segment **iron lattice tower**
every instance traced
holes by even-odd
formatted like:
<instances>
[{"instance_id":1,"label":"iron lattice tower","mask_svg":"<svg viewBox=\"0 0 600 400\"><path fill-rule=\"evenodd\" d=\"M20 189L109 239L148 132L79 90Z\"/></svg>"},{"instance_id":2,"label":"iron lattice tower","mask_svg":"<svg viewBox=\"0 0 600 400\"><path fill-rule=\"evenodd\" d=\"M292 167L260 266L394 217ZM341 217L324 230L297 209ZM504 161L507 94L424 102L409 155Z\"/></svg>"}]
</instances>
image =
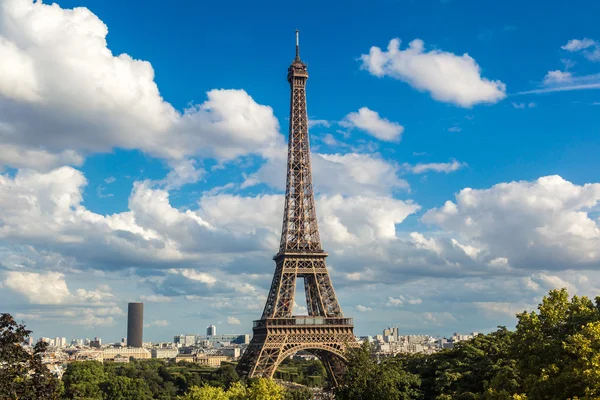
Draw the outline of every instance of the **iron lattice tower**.
<instances>
[{"instance_id":1,"label":"iron lattice tower","mask_svg":"<svg viewBox=\"0 0 600 400\"><path fill-rule=\"evenodd\" d=\"M318 229L315 202L312 184L306 96L307 66L301 60L299 54L298 31L296 31L296 57L288 69L287 77L291 90L287 174L285 207L279 252L274 257L276 268L261 320L254 321L253 338L238 365L238 372L249 377L272 377L280 362L300 350L306 350L316 355L325 364L332 385L336 385L339 376L343 371L346 349L357 345L354 337L352 319L344 317L327 270L325 260L327 255L322 248ZM308 315L292 316L297 278L303 278Z\"/></svg>"}]
</instances>

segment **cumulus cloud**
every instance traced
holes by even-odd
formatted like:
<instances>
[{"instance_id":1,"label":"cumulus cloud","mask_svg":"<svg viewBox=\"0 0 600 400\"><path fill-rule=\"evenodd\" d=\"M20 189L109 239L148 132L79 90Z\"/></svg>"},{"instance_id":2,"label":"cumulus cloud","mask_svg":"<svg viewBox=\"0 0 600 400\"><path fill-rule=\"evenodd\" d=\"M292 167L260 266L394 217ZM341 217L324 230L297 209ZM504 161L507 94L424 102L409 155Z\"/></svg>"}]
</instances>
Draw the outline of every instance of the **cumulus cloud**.
<instances>
[{"instance_id":1,"label":"cumulus cloud","mask_svg":"<svg viewBox=\"0 0 600 400\"><path fill-rule=\"evenodd\" d=\"M398 176L401 166L384 159L377 154L358 153L332 154L313 153L311 159L313 171L314 188L318 193L327 194L358 195L389 195L395 191L409 188L409 184ZM284 192L286 179L286 153L283 148L271 155L257 172L247 178L243 187L248 187L262 183ZM333 175L337 179L330 179Z\"/></svg>"},{"instance_id":2,"label":"cumulus cloud","mask_svg":"<svg viewBox=\"0 0 600 400\"><path fill-rule=\"evenodd\" d=\"M429 210L423 217L423 221L437 225L447 231L453 232L485 249L484 253L491 259L505 258L511 266L527 269L543 269L586 268L600 263L600 253L597 249L600 244L600 228L596 219L591 217L590 211L600 200L600 184L575 185L558 176L546 176L532 182L521 181L498 184L488 189L478 190L467 188L456 195L456 202L447 201L442 208Z\"/></svg>"},{"instance_id":3,"label":"cumulus cloud","mask_svg":"<svg viewBox=\"0 0 600 400\"><path fill-rule=\"evenodd\" d=\"M419 90L429 92L434 99L464 107L469 107L481 103L496 103L506 97L506 85L499 80L491 81L481 76L481 69L475 60L466 53L459 57L453 53L436 50L425 51L424 41L417 39L411 41L405 50L400 50L400 39L391 39L386 52L373 45L368 54L361 55L362 68L379 77L387 76L404 81Z\"/></svg>"},{"instance_id":4,"label":"cumulus cloud","mask_svg":"<svg viewBox=\"0 0 600 400\"><path fill-rule=\"evenodd\" d=\"M359 304L355 307L357 311L362 312L368 312L372 311L372 308L365 306Z\"/></svg>"},{"instance_id":5,"label":"cumulus cloud","mask_svg":"<svg viewBox=\"0 0 600 400\"><path fill-rule=\"evenodd\" d=\"M31 312L22 316L26 320L35 320L65 321L70 324L88 326L104 326L114 324L115 318L124 315L123 311L117 306L115 297L110 291L110 287L103 285L99 286L94 290L88 290L81 288L71 291L68 287L64 274L50 271L41 273L20 271L4 271L2 286L23 297L30 305ZM47 307L42 309L38 307Z\"/></svg>"},{"instance_id":6,"label":"cumulus cloud","mask_svg":"<svg viewBox=\"0 0 600 400\"><path fill-rule=\"evenodd\" d=\"M373 111L366 107L362 107L356 112L349 113L340 123L341 126L348 128L357 128L383 141L395 142L399 141L401 135L404 130L403 126L396 122L392 122L385 118L381 118L377 112Z\"/></svg>"},{"instance_id":7,"label":"cumulus cloud","mask_svg":"<svg viewBox=\"0 0 600 400\"><path fill-rule=\"evenodd\" d=\"M168 192L155 188L148 182L136 182L130 197L127 211L110 215L101 215L84 208L81 198L86 179L80 171L67 167L45 173L21 171L12 177L4 175L0 187L0 207L9 212L1 214L0 237L9 246L43 246L47 253L0 248L1 267L20 274L13 279L2 276L5 292L18 294L31 306L21 314L41 314L35 303L55 307L52 321L74 318L82 325L110 325L123 316L113 308L114 300L108 288L75 290L65 283L73 267L101 269L113 274L139 273L140 285L151 292L139 298L158 307L162 301L177 304L184 299L211 305L199 311L213 318L219 315L234 315L241 310L258 313L262 309L272 274L271 254L278 248L283 200L282 195L241 196L221 193L201 196L195 209L176 208L171 205ZM432 314L432 326L445 320L449 327L457 323L438 314L446 311L435 308L451 290L456 294L452 301L500 303L533 304L550 288L564 286L581 293L594 292L593 279L585 283L583 278L600 265L598 250L600 235L593 212L600 198L600 184L577 185L551 175L534 181L502 183L486 189L464 189L442 207L428 210L422 220L434 226L434 231L407 231L397 227L420 210L416 203L383 195L352 195L330 194L317 196L319 224L325 248L331 253L328 264L342 303L357 304L346 299L357 287L363 297L360 304L387 306L395 313L411 313L412 304ZM73 301L81 302L87 311L74 311ZM379 289L369 298L365 291L373 284ZM411 314L415 324L422 323L422 315ZM48 287L55 288L49 296L42 290ZM577 271L571 274L563 273L566 267ZM492 315L481 306L477 312ZM443 280L430 290L422 289ZM399 282L405 283L410 290L403 290Z\"/></svg>"},{"instance_id":8,"label":"cumulus cloud","mask_svg":"<svg viewBox=\"0 0 600 400\"><path fill-rule=\"evenodd\" d=\"M69 290L63 273L51 272L42 273L15 271L6 271L3 283L4 287L22 295L32 304L48 305L71 304L79 304L83 303L103 305L106 302L114 301L114 296L109 291L99 289L90 291L83 289L78 289L73 293Z\"/></svg>"},{"instance_id":9,"label":"cumulus cloud","mask_svg":"<svg viewBox=\"0 0 600 400\"><path fill-rule=\"evenodd\" d=\"M225 252L231 253L238 246L238 250L261 248L262 236L251 233L229 234L202 219L197 211L179 211L170 204L168 192L161 189L154 189L149 182L136 182L129 199L129 211L110 215L101 215L91 212L82 205L82 192L87 181L81 172L70 167L64 167L45 173L20 171L12 178L0 175L0 206L5 212L0 215L0 238L16 243L40 243L64 254L77 257L80 262L104 265L113 265L116 270L134 266L158 267L162 263L169 264L201 259L201 253L208 254L213 253L216 257Z\"/></svg>"},{"instance_id":10,"label":"cumulus cloud","mask_svg":"<svg viewBox=\"0 0 600 400\"><path fill-rule=\"evenodd\" d=\"M83 155L93 152L105 152L114 148L139 149L152 155L172 160L178 160L199 155L227 159L269 148L282 139L278 132L279 126L271 108L258 104L244 90L212 90L207 93L207 100L180 112L162 98L154 79L154 70L149 62L135 59L126 54L114 55L106 44L107 26L87 8L66 9L29 0L6 0L0 7L0 51L3 55L0 64L0 105L3 110L3 120L0 126L0 140L4 145L0 153L0 164L21 167L27 166L48 169L61 164L81 164ZM39 157L30 157L33 153L39 153Z\"/></svg>"},{"instance_id":11,"label":"cumulus cloud","mask_svg":"<svg viewBox=\"0 0 600 400\"><path fill-rule=\"evenodd\" d=\"M184 185L197 182L205 175L206 171L196 166L197 162L192 159L185 159L183 160L179 160L171 163L171 170L165 178L159 182L167 190L177 189Z\"/></svg>"},{"instance_id":12,"label":"cumulus cloud","mask_svg":"<svg viewBox=\"0 0 600 400\"><path fill-rule=\"evenodd\" d=\"M318 199L317 206L322 216L319 220L319 226L323 236L327 240L340 245L357 245L369 243L380 240L396 238L396 225L402 222L405 218L419 210L420 206L409 201L404 201L391 198L372 198L359 196L353 197L344 197L339 195L328 197L324 196Z\"/></svg>"},{"instance_id":13,"label":"cumulus cloud","mask_svg":"<svg viewBox=\"0 0 600 400\"><path fill-rule=\"evenodd\" d=\"M232 325L241 325L241 321L237 318L232 316L228 316L227 319L227 324Z\"/></svg>"}]
</instances>

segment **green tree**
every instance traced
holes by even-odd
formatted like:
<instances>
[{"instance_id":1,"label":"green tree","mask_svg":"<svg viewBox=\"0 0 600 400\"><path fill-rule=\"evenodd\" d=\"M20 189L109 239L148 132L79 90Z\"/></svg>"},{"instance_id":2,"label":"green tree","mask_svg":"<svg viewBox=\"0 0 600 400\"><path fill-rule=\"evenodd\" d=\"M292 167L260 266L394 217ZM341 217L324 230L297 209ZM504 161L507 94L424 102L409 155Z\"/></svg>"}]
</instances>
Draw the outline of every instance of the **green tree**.
<instances>
[{"instance_id":1,"label":"green tree","mask_svg":"<svg viewBox=\"0 0 600 400\"><path fill-rule=\"evenodd\" d=\"M106 379L104 368L102 363L97 361L86 361L84 362L75 362L68 364L67 368L63 376L63 380L65 391L65 399L103 400L104 396L100 386Z\"/></svg>"},{"instance_id":2,"label":"green tree","mask_svg":"<svg viewBox=\"0 0 600 400\"><path fill-rule=\"evenodd\" d=\"M421 383L418 376L405 370L405 363L401 358L387 357L378 362L373 346L366 342L360 348L350 350L348 354L348 366L340 384L336 391L336 398L342 400L406 400L419 398L420 394L419 387Z\"/></svg>"},{"instance_id":3,"label":"green tree","mask_svg":"<svg viewBox=\"0 0 600 400\"><path fill-rule=\"evenodd\" d=\"M310 389L306 388L300 388L296 389L287 389L284 398L286 400L312 400L314 396L313 397L313 393Z\"/></svg>"},{"instance_id":4,"label":"green tree","mask_svg":"<svg viewBox=\"0 0 600 400\"><path fill-rule=\"evenodd\" d=\"M153 396L148 385L144 380L135 378L130 378L123 376L112 376L107 378L107 381L102 384L102 390L104 393L104 398L107 400L149 400L153 399Z\"/></svg>"},{"instance_id":5,"label":"green tree","mask_svg":"<svg viewBox=\"0 0 600 400\"><path fill-rule=\"evenodd\" d=\"M560 400L585 397L589 393L596 393L598 388L593 379L582 379L586 361L577 360L579 355L590 354L594 347L586 347L586 342L591 343L594 337L593 324L600 321L600 301L598 297L595 304L586 297L573 296L570 300L566 289L550 291L538 307L538 312L523 313L518 315L514 352L517 365L523 379L523 392L527 394L529 400Z\"/></svg>"},{"instance_id":6,"label":"green tree","mask_svg":"<svg viewBox=\"0 0 600 400\"><path fill-rule=\"evenodd\" d=\"M190 388L189 392L179 398L182 400L230 400L229 395L220 387L215 387L206 385L201 387L194 387Z\"/></svg>"},{"instance_id":7,"label":"green tree","mask_svg":"<svg viewBox=\"0 0 600 400\"><path fill-rule=\"evenodd\" d=\"M233 365L229 364L225 364L215 370L211 375L211 384L216 386L220 386L224 388L228 388L235 382L239 381L239 377Z\"/></svg>"},{"instance_id":8,"label":"green tree","mask_svg":"<svg viewBox=\"0 0 600 400\"><path fill-rule=\"evenodd\" d=\"M405 356L407 368L412 372L417 374L422 378L423 398L428 399L487 399L491 400L510 399L513 393L517 392L520 386L520 382L515 361L511 358L512 338L514 334L501 326L497 331L487 335L479 335L471 340L457 343L454 348L432 355Z\"/></svg>"},{"instance_id":9,"label":"green tree","mask_svg":"<svg viewBox=\"0 0 600 400\"><path fill-rule=\"evenodd\" d=\"M220 387L205 385L201 387L193 387L183 396L178 398L181 400L284 400L286 390L271 379L259 378L253 379L249 386L247 386L240 382L234 382L227 391Z\"/></svg>"},{"instance_id":10,"label":"green tree","mask_svg":"<svg viewBox=\"0 0 600 400\"><path fill-rule=\"evenodd\" d=\"M573 380L580 382L584 387L584 399L596 399L600 398L600 322L593 322L585 325L581 331L571 336L567 341L563 343L565 350L571 357L569 357L570 362L564 368L566 373L572 376Z\"/></svg>"},{"instance_id":11,"label":"green tree","mask_svg":"<svg viewBox=\"0 0 600 400\"><path fill-rule=\"evenodd\" d=\"M285 389L274 381L273 379L258 378L252 382L248 388L247 400L283 400L285 393Z\"/></svg>"},{"instance_id":12,"label":"green tree","mask_svg":"<svg viewBox=\"0 0 600 400\"><path fill-rule=\"evenodd\" d=\"M60 381L54 377L42 362L42 356L46 349L46 343L38 342L34 347L32 352L27 351L23 345L26 339L32 333L24 325L16 323L11 314L3 313L0 317L0 399L37 400L58 399L61 391Z\"/></svg>"},{"instance_id":13,"label":"green tree","mask_svg":"<svg viewBox=\"0 0 600 400\"><path fill-rule=\"evenodd\" d=\"M229 400L244 400L248 398L248 391L246 385L241 382L238 381L233 383L227 392L228 397L229 395Z\"/></svg>"}]
</instances>

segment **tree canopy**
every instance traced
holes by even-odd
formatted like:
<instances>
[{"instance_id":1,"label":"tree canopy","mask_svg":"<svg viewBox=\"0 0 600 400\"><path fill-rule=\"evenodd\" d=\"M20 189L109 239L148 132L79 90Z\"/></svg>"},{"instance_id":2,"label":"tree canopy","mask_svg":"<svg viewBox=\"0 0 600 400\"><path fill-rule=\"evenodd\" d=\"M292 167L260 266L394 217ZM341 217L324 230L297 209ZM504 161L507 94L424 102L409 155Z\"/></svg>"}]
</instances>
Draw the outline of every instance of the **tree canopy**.
<instances>
[{"instance_id":1,"label":"tree canopy","mask_svg":"<svg viewBox=\"0 0 600 400\"><path fill-rule=\"evenodd\" d=\"M24 325L17 323L10 314L4 313L0 315L0 399L39 400L58 399L61 391L61 384L42 363L42 355L46 349L47 344L41 341L35 344L31 352L26 350L24 346L26 340L31 333Z\"/></svg>"}]
</instances>

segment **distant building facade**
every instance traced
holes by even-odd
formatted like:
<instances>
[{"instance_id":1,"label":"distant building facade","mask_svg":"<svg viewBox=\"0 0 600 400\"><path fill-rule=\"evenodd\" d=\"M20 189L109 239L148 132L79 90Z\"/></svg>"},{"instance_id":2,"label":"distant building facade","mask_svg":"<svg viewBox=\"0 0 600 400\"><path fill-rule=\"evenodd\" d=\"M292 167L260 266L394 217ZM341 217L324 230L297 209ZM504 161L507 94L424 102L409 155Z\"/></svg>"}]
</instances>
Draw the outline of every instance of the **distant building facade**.
<instances>
[{"instance_id":1,"label":"distant building facade","mask_svg":"<svg viewBox=\"0 0 600 400\"><path fill-rule=\"evenodd\" d=\"M151 354L152 358L163 359L174 359L178 356L178 352L179 353L177 348L155 348L151 349Z\"/></svg>"},{"instance_id":2,"label":"distant building facade","mask_svg":"<svg viewBox=\"0 0 600 400\"><path fill-rule=\"evenodd\" d=\"M103 360L108 361L114 361L115 359L128 358L132 357L136 359L147 359L151 358L151 353L147 349L141 348L131 348L133 347L126 348L122 348L107 348L102 350L102 354Z\"/></svg>"}]
</instances>

